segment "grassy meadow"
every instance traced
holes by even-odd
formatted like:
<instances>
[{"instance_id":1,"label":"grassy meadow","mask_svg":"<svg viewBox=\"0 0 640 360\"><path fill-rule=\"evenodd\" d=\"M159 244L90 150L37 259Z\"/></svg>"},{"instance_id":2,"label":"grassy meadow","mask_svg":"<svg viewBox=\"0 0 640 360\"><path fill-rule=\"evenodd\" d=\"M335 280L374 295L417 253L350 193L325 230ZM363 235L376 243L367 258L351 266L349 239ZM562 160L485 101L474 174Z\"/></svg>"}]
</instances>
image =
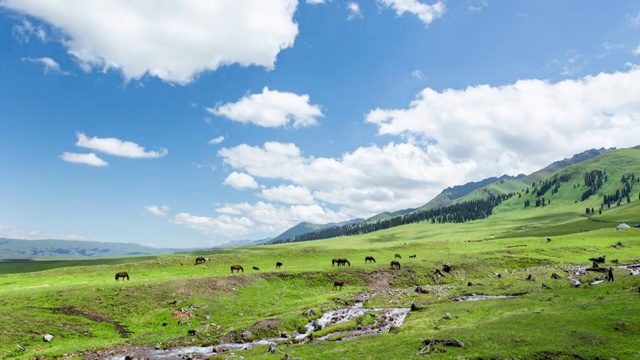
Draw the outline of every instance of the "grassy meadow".
<instances>
[{"instance_id":1,"label":"grassy meadow","mask_svg":"<svg viewBox=\"0 0 640 360\"><path fill-rule=\"evenodd\" d=\"M587 218L582 212L583 204L566 203L517 211L515 198L498 209L487 219L460 224L420 223L357 236L306 242L154 257L67 262L60 268L46 261L20 262L18 272L8 263L0 264L0 359L83 358L94 349L106 349L127 344L166 348L177 345L210 345L239 340L242 332L249 329L253 340L300 330L310 320L302 313L311 308L317 313L342 306L354 296L373 289L377 294L365 302L366 307L410 307L413 302L424 310L410 312L403 325L387 333L345 340L299 344L279 343L280 354L267 354L267 345L235 353L247 358L278 359L285 353L300 359L387 359L391 358L476 359L632 359L640 357L640 276L630 276L627 270L615 268L615 282L572 287L562 266L591 264L587 258L603 255L622 264L640 263L640 229L614 230L618 222L640 223L640 202L635 201ZM462 340L465 348L439 347L427 355L417 355L425 339L450 339ZM523 293L513 298L453 303L453 297L472 294L498 295ZM454 272L436 280L431 275L447 261L454 266ZM351 267L332 267L331 258L347 257ZM402 270L391 270L389 264L396 253L401 255ZM131 281L114 281L114 273L127 270ZM367 319L334 325L348 331ZM241 263L245 272L231 276L229 266ZM416 285L432 287L431 294L419 294L413 291ZM590 273L582 278L583 283L603 277L603 273ZM344 280L343 290L332 290L333 280ZM207 263L195 266L195 256L208 257ZM375 256L376 264L365 264L364 256ZM54 334L52 342L43 342L43 334ZM285 264L280 270L275 268L276 260ZM552 273L560 275L563 279L551 280ZM524 280L530 273L536 281ZM228 353L211 357L224 359ZM611 247L619 241L624 247ZM449 312L451 319L442 319Z\"/></svg>"}]
</instances>

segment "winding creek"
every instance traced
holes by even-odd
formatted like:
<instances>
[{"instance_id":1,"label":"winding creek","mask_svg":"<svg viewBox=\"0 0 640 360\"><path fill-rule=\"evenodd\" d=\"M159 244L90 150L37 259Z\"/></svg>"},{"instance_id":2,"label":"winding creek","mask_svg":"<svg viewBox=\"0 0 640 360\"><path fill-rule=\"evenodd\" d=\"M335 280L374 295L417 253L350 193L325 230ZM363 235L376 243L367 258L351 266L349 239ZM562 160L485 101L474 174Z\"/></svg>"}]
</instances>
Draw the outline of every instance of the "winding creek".
<instances>
[{"instance_id":1,"label":"winding creek","mask_svg":"<svg viewBox=\"0 0 640 360\"><path fill-rule=\"evenodd\" d=\"M312 341L326 341L332 336L339 335L341 339L377 334L388 331L393 327L401 326L410 310L409 308L375 308L371 309L365 308L362 302L358 302L354 305L344 308L327 311L319 319L310 321L305 327L307 332L290 337L276 337L240 343L226 343L218 345L202 347L194 346L178 347L164 350L160 349L144 349L145 355L154 359L172 359L195 356L199 358L205 358L221 352L250 349L256 346L270 345L293 340L298 344L312 340L311 335L316 331L331 325L339 324L368 314L376 314L374 324L365 326L358 326L357 330L333 332L317 338ZM111 360L125 360L125 354L107 358ZM135 353L136 349L130 351Z\"/></svg>"},{"instance_id":2,"label":"winding creek","mask_svg":"<svg viewBox=\"0 0 640 360\"><path fill-rule=\"evenodd\" d=\"M403 324L411 308L375 308L371 309L365 308L363 302L373 294L365 293L363 298L354 305L348 307L327 311L320 318L311 321L303 327L307 330L302 334L295 333L290 337L278 337L256 340L248 342L228 343L212 346L187 346L168 349L152 349L145 347L132 348L128 353L138 353L143 352L144 356L156 359L203 359L222 352L226 352L249 349L258 346L274 345L287 341L302 343L313 341L328 341L333 336L338 336L341 340L361 336L380 334ZM375 316L374 323L370 325L358 326L356 330L331 332L319 337L313 337L313 333L324 328L358 318L368 314ZM587 267L581 266L570 266L560 268L567 271L569 280L573 286L581 286L580 277L586 274ZM511 298L523 294L497 295L473 295L456 297L451 301L474 301ZM631 271L631 275L640 275L640 264L619 266L617 267ZM127 355L104 357L111 360L125 360ZM601 280L595 280L590 285L594 285L604 282Z\"/></svg>"}]
</instances>

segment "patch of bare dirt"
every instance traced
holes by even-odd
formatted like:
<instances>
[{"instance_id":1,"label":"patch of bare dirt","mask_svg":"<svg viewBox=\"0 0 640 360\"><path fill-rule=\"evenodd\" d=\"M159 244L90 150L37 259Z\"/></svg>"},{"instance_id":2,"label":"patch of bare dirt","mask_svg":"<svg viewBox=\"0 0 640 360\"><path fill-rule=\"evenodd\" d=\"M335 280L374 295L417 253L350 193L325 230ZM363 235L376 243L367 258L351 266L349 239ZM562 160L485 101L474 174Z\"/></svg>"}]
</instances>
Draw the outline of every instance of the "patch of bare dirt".
<instances>
[{"instance_id":1,"label":"patch of bare dirt","mask_svg":"<svg viewBox=\"0 0 640 360\"><path fill-rule=\"evenodd\" d=\"M189 311L185 309L177 309L171 311L171 316L175 319L183 320L186 319L191 319L195 317L195 315Z\"/></svg>"},{"instance_id":2,"label":"patch of bare dirt","mask_svg":"<svg viewBox=\"0 0 640 360\"><path fill-rule=\"evenodd\" d=\"M55 313L63 313L67 315L76 315L83 316L94 321L99 322L104 322L112 324L120 334L122 338L128 338L128 333L126 328L117 322L111 319L107 316L102 314L96 313L86 310L80 310L73 307L63 307L59 308L49 308Z\"/></svg>"},{"instance_id":3,"label":"patch of bare dirt","mask_svg":"<svg viewBox=\"0 0 640 360\"><path fill-rule=\"evenodd\" d=\"M251 331L270 330L278 328L280 325L281 327L283 323L281 320L277 319L265 319L267 320L263 320L259 321L247 329L247 330Z\"/></svg>"},{"instance_id":4,"label":"patch of bare dirt","mask_svg":"<svg viewBox=\"0 0 640 360\"><path fill-rule=\"evenodd\" d=\"M364 274L364 278L366 285L371 288L375 292L384 292L388 291L392 289L392 283L395 278L394 272L387 270L375 270L377 271L369 272Z\"/></svg>"}]
</instances>

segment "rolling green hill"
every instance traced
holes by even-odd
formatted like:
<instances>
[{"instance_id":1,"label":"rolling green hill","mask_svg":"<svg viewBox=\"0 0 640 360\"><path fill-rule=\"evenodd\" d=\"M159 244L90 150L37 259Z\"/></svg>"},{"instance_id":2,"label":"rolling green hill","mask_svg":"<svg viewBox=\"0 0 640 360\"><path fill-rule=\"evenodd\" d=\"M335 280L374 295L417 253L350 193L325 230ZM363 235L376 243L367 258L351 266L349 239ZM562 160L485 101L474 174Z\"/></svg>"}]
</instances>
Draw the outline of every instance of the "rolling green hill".
<instances>
[{"instance_id":1,"label":"rolling green hill","mask_svg":"<svg viewBox=\"0 0 640 360\"><path fill-rule=\"evenodd\" d=\"M368 222L321 229L295 236L292 242L323 239L340 236L348 236L372 232L417 222L445 223L450 222L458 223L487 218L494 212L528 210L527 208L544 208L550 205L573 214L597 207L599 216L604 209L603 201L605 197L620 196L620 192L636 192L633 200L638 201L637 191L640 180L640 149L636 148L606 151L598 150L583 153L556 163L536 173L549 173L556 168L562 168L543 180L528 185L523 179L504 178L469 192L446 205L427 209L423 208L401 215ZM595 177L604 183L595 188L588 184L588 177ZM623 199L616 198L612 206L618 206L622 201L631 202L631 198L626 194ZM606 210L611 209L612 201L607 201ZM598 153L602 155L589 157ZM465 189L470 189L475 186L470 186ZM590 193L585 193L589 189Z\"/></svg>"},{"instance_id":2,"label":"rolling green hill","mask_svg":"<svg viewBox=\"0 0 640 360\"><path fill-rule=\"evenodd\" d=\"M246 359L282 359L286 354L301 359L566 359L637 359L640 352L640 319L637 315L640 279L622 265L639 265L640 229L615 230L618 223L640 224L640 147L613 151L567 167L522 188L493 183L486 190L512 194L494 207L490 216L463 222L420 221L377 231L316 241L216 250L107 261L67 261L64 267L51 268L47 261L30 261L19 264L21 272L10 271L0 276L0 359L91 359L135 357L154 358L150 351L186 346L185 351L233 342L237 349L211 355L211 360L242 356ZM371 313L319 329L301 342L292 336L306 331L305 326L330 311L357 303ZM358 336L358 330L375 330L381 309L412 308L403 323L382 334ZM456 339L465 347L433 346L429 355L418 355L428 339ZM284 333L289 337L275 346L275 354L268 353L270 347L264 340L250 350L236 350L249 341L278 338ZM613 271L615 282L604 282L606 271L586 271L595 256L607 257L602 267ZM501 297L478 301L456 301L473 294ZM331 258L349 258L351 266L332 266ZM115 272L128 271L130 281L114 281ZM244 265L244 273L229 275L232 264ZM452 270L439 276L433 270L444 270L444 263L452 264ZM390 269L390 260L400 260L401 269ZM629 202L619 191L630 185ZM207 262L195 266L195 256L204 256ZM44 333L54 335L52 342L43 342ZM344 281L344 288L333 288L335 280ZM366 263L365 256L375 257L376 263ZM571 282L578 272L580 284ZM418 286L426 292L415 292Z\"/></svg>"}]
</instances>

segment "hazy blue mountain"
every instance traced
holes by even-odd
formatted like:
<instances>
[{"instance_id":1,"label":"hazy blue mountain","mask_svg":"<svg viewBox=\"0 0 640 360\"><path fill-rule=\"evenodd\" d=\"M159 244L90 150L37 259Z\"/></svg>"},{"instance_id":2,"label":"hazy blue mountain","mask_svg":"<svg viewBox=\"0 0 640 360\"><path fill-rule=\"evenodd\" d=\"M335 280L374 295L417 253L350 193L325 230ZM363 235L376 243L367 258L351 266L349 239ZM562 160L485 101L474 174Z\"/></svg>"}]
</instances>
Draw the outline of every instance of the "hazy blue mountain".
<instances>
[{"instance_id":1,"label":"hazy blue mountain","mask_svg":"<svg viewBox=\"0 0 640 360\"><path fill-rule=\"evenodd\" d=\"M53 239L43 240L27 240L0 238L0 258L18 259L27 258L67 258L108 257L113 257L139 255L151 255L174 252L178 250L172 249L164 249L156 248L130 243L119 243L88 241L60 240Z\"/></svg>"}]
</instances>

